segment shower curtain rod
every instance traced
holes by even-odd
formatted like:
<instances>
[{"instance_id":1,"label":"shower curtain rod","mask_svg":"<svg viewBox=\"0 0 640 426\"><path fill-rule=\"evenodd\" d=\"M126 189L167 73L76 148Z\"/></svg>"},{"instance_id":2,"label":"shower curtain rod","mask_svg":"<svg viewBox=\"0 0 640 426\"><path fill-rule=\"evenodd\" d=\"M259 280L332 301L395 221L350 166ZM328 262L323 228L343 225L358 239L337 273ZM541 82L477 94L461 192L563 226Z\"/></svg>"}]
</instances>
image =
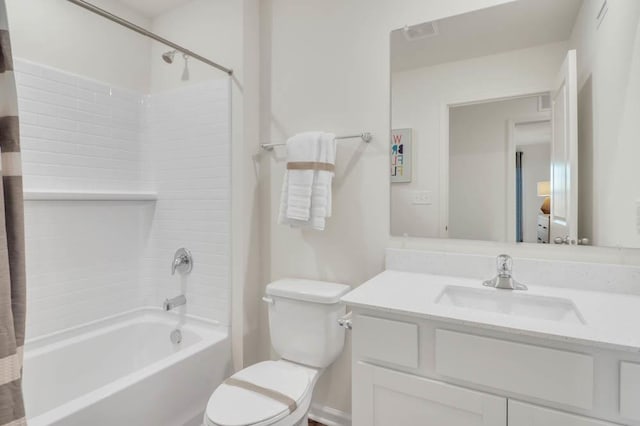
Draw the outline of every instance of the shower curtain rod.
<instances>
[{"instance_id":1,"label":"shower curtain rod","mask_svg":"<svg viewBox=\"0 0 640 426\"><path fill-rule=\"evenodd\" d=\"M122 18L83 0L66 0L72 3L83 8L123 26L140 34L155 40L191 57L211 66L228 74L233 76L233 70L225 67L214 62L194 52L160 36Z\"/></svg>"}]
</instances>

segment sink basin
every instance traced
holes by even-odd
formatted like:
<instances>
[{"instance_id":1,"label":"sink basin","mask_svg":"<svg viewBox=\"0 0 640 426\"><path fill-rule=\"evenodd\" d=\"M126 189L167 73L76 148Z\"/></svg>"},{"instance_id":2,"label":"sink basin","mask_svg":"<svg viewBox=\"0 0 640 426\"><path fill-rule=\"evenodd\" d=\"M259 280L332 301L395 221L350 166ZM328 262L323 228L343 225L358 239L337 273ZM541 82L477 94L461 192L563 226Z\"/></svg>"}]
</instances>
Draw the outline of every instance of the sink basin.
<instances>
[{"instance_id":1,"label":"sink basin","mask_svg":"<svg viewBox=\"0 0 640 426\"><path fill-rule=\"evenodd\" d=\"M436 300L436 304L469 309L551 321L576 324L585 324L585 320L573 302L568 299L535 295L528 294L518 291L462 287L458 286L446 286Z\"/></svg>"}]
</instances>

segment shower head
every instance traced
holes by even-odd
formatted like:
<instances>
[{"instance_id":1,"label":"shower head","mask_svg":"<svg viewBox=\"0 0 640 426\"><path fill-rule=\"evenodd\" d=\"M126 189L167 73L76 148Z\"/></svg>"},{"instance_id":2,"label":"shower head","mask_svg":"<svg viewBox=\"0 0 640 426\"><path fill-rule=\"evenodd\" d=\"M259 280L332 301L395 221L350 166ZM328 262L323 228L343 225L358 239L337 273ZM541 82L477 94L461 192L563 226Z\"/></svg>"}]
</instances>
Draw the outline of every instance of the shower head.
<instances>
[{"instance_id":1,"label":"shower head","mask_svg":"<svg viewBox=\"0 0 640 426\"><path fill-rule=\"evenodd\" d=\"M174 57L177 52L176 50L172 50L174 51L169 51L162 54L162 58L166 63L171 64L173 63Z\"/></svg>"},{"instance_id":2,"label":"shower head","mask_svg":"<svg viewBox=\"0 0 640 426\"><path fill-rule=\"evenodd\" d=\"M183 52L183 56L185 63L181 79L183 81L189 81L190 75L188 66L188 62L189 56ZM176 50L172 50L174 51L169 51L162 54L162 59L168 64L173 64L175 55L179 52Z\"/></svg>"}]
</instances>

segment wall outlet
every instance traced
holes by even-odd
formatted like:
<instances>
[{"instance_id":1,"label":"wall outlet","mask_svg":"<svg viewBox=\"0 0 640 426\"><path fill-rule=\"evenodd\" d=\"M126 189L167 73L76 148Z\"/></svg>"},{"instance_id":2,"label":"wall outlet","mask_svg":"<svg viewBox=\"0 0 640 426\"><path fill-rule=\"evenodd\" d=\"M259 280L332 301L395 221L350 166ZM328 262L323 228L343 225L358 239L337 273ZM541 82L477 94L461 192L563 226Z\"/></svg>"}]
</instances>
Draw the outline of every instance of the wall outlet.
<instances>
[{"instance_id":1,"label":"wall outlet","mask_svg":"<svg viewBox=\"0 0 640 426\"><path fill-rule=\"evenodd\" d=\"M413 191L413 204L416 205L429 205L433 204L432 199L432 191Z\"/></svg>"}]
</instances>

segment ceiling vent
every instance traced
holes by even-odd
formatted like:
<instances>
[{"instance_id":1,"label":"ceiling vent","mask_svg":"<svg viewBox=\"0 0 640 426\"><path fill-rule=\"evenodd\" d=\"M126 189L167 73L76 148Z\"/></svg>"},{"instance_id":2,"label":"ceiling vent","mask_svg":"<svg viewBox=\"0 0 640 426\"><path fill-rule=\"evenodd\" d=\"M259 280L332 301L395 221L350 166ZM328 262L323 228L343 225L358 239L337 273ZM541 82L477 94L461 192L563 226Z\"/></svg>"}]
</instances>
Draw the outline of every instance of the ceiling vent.
<instances>
[{"instance_id":1,"label":"ceiling vent","mask_svg":"<svg viewBox=\"0 0 640 426\"><path fill-rule=\"evenodd\" d=\"M439 33L436 21L432 21L410 26L405 26L403 31L405 38L409 41L413 41L426 38L431 37L437 36Z\"/></svg>"}]
</instances>

